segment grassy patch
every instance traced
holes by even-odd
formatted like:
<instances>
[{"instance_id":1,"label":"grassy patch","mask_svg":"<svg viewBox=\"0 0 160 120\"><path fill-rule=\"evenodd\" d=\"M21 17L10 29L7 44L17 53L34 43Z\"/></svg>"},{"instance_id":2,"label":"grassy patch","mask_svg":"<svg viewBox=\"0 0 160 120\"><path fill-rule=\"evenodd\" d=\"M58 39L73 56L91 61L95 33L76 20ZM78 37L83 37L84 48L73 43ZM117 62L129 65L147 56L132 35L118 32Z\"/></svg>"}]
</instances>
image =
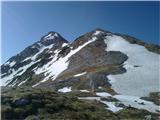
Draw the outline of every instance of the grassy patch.
<instances>
[{"instance_id":1,"label":"grassy patch","mask_svg":"<svg viewBox=\"0 0 160 120\"><path fill-rule=\"evenodd\" d=\"M160 92L151 92L148 97L142 97L140 98L146 100L151 101L157 105L160 105Z\"/></svg>"},{"instance_id":2,"label":"grassy patch","mask_svg":"<svg viewBox=\"0 0 160 120\"><path fill-rule=\"evenodd\" d=\"M51 120L57 120L55 119L61 120L65 119L72 120L81 120L79 119L88 120L98 120L98 119L102 120L106 120L107 118L114 119L118 119L117 116L109 111L105 110L105 108L98 105L100 104L97 103L87 102L79 100L78 98L73 95L56 93L56 92L46 89L31 89L33 88L28 89L18 88L18 89L7 91L4 93L2 93L2 120L11 119L23 119L30 120L38 118L42 120L50 119Z\"/></svg>"}]
</instances>

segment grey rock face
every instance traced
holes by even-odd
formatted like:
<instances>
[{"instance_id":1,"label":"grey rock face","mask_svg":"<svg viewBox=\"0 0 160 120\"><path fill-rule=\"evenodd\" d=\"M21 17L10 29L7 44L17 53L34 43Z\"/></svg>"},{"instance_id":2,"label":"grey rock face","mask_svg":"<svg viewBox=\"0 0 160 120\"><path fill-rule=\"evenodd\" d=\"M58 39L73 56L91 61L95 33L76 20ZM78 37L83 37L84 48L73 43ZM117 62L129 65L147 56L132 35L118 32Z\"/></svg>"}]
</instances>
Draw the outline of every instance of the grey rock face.
<instances>
[{"instance_id":1,"label":"grey rock face","mask_svg":"<svg viewBox=\"0 0 160 120\"><path fill-rule=\"evenodd\" d=\"M22 106L26 105L30 103L30 101L26 99L20 99L16 100L15 101L13 104L16 106Z\"/></svg>"}]
</instances>

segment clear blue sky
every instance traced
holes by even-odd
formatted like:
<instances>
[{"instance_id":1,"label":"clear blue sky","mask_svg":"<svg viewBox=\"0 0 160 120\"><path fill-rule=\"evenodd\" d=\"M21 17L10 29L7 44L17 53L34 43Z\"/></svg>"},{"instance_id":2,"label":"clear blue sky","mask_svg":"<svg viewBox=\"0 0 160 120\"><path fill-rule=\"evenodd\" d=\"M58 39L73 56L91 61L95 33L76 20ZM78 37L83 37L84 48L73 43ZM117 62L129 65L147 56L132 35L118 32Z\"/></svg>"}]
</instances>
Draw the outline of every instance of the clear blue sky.
<instances>
[{"instance_id":1,"label":"clear blue sky","mask_svg":"<svg viewBox=\"0 0 160 120\"><path fill-rule=\"evenodd\" d=\"M42 36L50 31L55 31L61 34L65 38L70 41L72 41L76 38L83 34L96 28L100 28L114 32L123 33L128 34L143 40L147 42L159 44L159 33L158 29L159 25L158 21L159 17L159 7L160 3L156 2L3 2L2 5L2 63L4 63L7 59L23 50L26 47L39 40Z\"/></svg>"}]
</instances>

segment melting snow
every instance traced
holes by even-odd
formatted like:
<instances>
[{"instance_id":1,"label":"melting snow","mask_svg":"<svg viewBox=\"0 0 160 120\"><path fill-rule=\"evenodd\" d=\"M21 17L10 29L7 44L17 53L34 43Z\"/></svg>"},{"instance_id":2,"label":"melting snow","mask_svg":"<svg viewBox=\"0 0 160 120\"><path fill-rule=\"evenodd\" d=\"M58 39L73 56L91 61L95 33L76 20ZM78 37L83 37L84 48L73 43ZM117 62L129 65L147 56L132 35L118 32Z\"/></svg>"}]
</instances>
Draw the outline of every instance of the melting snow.
<instances>
[{"instance_id":1,"label":"melting snow","mask_svg":"<svg viewBox=\"0 0 160 120\"><path fill-rule=\"evenodd\" d=\"M95 100L99 101L104 104L108 106L106 109L108 109L114 112L116 112L124 108L119 107L116 107L114 104L114 102L111 102L103 101L99 98L101 97L79 97L79 99L86 100Z\"/></svg>"},{"instance_id":2,"label":"melting snow","mask_svg":"<svg viewBox=\"0 0 160 120\"><path fill-rule=\"evenodd\" d=\"M160 67L158 66L160 63L160 59L159 61L160 56L158 54L150 52L144 47L140 45L134 44L132 44L122 38L122 37L114 35L112 36L106 36L106 39L104 40L107 45L106 51L119 51L126 54L128 56L128 60L125 62L123 67L127 69L127 72L123 74L111 75L109 76L111 81L115 81L117 82L112 82L112 87L116 92L127 95L140 96L147 96L150 92L159 91L160 80L159 75ZM132 66L137 65L141 67L134 67Z\"/></svg>"},{"instance_id":3,"label":"melting snow","mask_svg":"<svg viewBox=\"0 0 160 120\"><path fill-rule=\"evenodd\" d=\"M96 95L102 97L107 97L112 95L106 92L97 92Z\"/></svg>"},{"instance_id":4,"label":"melting snow","mask_svg":"<svg viewBox=\"0 0 160 120\"><path fill-rule=\"evenodd\" d=\"M79 99L88 100L95 100L100 101L100 97L78 97Z\"/></svg>"},{"instance_id":5,"label":"melting snow","mask_svg":"<svg viewBox=\"0 0 160 120\"><path fill-rule=\"evenodd\" d=\"M81 73L74 75L74 77L78 77L86 74L88 72L84 72L82 73Z\"/></svg>"},{"instance_id":6,"label":"melting snow","mask_svg":"<svg viewBox=\"0 0 160 120\"><path fill-rule=\"evenodd\" d=\"M141 109L145 109L151 112L156 112L156 110L159 110L159 106L154 104L154 103L149 101L143 100L138 97L125 95L117 95L113 96L113 97L121 101L124 105L129 106L129 105L135 108Z\"/></svg>"},{"instance_id":7,"label":"melting snow","mask_svg":"<svg viewBox=\"0 0 160 120\"><path fill-rule=\"evenodd\" d=\"M54 36L58 37L58 34L56 33L55 32Z\"/></svg>"},{"instance_id":8,"label":"melting snow","mask_svg":"<svg viewBox=\"0 0 160 120\"><path fill-rule=\"evenodd\" d=\"M89 92L91 91L85 90L79 90L82 92Z\"/></svg>"},{"instance_id":9,"label":"melting snow","mask_svg":"<svg viewBox=\"0 0 160 120\"><path fill-rule=\"evenodd\" d=\"M102 97L107 97L112 96L112 95L106 92L97 92L96 95L99 96L101 96L99 97L79 97L79 99L84 99L91 100L95 100L99 101L104 104L108 106L106 109L108 109L114 112L116 112L124 108L115 106L115 102L110 102L102 100L99 98Z\"/></svg>"},{"instance_id":10,"label":"melting snow","mask_svg":"<svg viewBox=\"0 0 160 120\"><path fill-rule=\"evenodd\" d=\"M2 74L1 72L1 76L3 76L7 74L8 73L4 73Z\"/></svg>"},{"instance_id":11,"label":"melting snow","mask_svg":"<svg viewBox=\"0 0 160 120\"><path fill-rule=\"evenodd\" d=\"M38 43L39 47L40 47L44 46L42 44L38 42L37 45Z\"/></svg>"},{"instance_id":12,"label":"melting snow","mask_svg":"<svg viewBox=\"0 0 160 120\"><path fill-rule=\"evenodd\" d=\"M31 48L36 48L36 46L32 46Z\"/></svg>"},{"instance_id":13,"label":"melting snow","mask_svg":"<svg viewBox=\"0 0 160 120\"><path fill-rule=\"evenodd\" d=\"M14 75L16 74L14 69L12 69L12 73L10 75L6 76L3 78L1 78L1 85L0 86L5 86L12 78L13 80Z\"/></svg>"},{"instance_id":14,"label":"melting snow","mask_svg":"<svg viewBox=\"0 0 160 120\"><path fill-rule=\"evenodd\" d=\"M43 51L47 49L51 49L54 45L55 44L52 44L48 46L43 46L38 53L37 53L31 58L34 62L36 60L37 56L43 52Z\"/></svg>"},{"instance_id":15,"label":"melting snow","mask_svg":"<svg viewBox=\"0 0 160 120\"><path fill-rule=\"evenodd\" d=\"M26 82L27 82L28 79L25 80L18 84L18 86L20 86Z\"/></svg>"},{"instance_id":16,"label":"melting snow","mask_svg":"<svg viewBox=\"0 0 160 120\"><path fill-rule=\"evenodd\" d=\"M70 45L67 43L63 43L62 46L63 47L68 46L66 45Z\"/></svg>"},{"instance_id":17,"label":"melting snow","mask_svg":"<svg viewBox=\"0 0 160 120\"><path fill-rule=\"evenodd\" d=\"M63 92L64 93L73 91L71 89L71 87L65 87L63 88L58 90L58 92Z\"/></svg>"},{"instance_id":18,"label":"melting snow","mask_svg":"<svg viewBox=\"0 0 160 120\"><path fill-rule=\"evenodd\" d=\"M147 110L151 112L157 112L158 109L159 111L159 106L154 104L154 103L149 101L143 100L138 97L134 96L122 95L115 95L111 97L118 99L120 101L117 103L122 103L126 106L130 106L138 109L143 109ZM116 112L124 108L121 107L118 107L114 104L116 104L116 102L110 102L103 100L100 99L100 97L79 97L79 99L88 100L96 100L101 102L107 105L108 106L107 109L112 110L110 111ZM102 97L106 97L111 96L110 94L107 96L105 96L101 95L103 96L99 95Z\"/></svg>"},{"instance_id":19,"label":"melting snow","mask_svg":"<svg viewBox=\"0 0 160 120\"><path fill-rule=\"evenodd\" d=\"M98 89L102 89L101 85L100 87L99 85Z\"/></svg>"},{"instance_id":20,"label":"melting snow","mask_svg":"<svg viewBox=\"0 0 160 120\"><path fill-rule=\"evenodd\" d=\"M9 63L10 67L13 67L16 63L17 62L13 61Z\"/></svg>"},{"instance_id":21,"label":"melting snow","mask_svg":"<svg viewBox=\"0 0 160 120\"><path fill-rule=\"evenodd\" d=\"M30 57L28 57L21 62L23 62L28 60L32 58Z\"/></svg>"},{"instance_id":22,"label":"melting snow","mask_svg":"<svg viewBox=\"0 0 160 120\"><path fill-rule=\"evenodd\" d=\"M111 112L116 112L124 108L115 106L115 103L113 102L101 101L103 103L107 105L108 106L107 109L113 111Z\"/></svg>"}]
</instances>

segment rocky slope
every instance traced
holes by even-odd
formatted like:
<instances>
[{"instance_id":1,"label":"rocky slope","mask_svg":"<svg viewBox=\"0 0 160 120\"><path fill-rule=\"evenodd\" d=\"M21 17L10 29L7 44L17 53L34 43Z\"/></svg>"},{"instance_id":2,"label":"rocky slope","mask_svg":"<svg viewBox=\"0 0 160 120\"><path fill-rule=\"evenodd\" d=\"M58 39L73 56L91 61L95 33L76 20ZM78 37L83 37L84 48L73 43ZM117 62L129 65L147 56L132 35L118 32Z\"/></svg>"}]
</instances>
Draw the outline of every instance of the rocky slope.
<instances>
[{"instance_id":1,"label":"rocky slope","mask_svg":"<svg viewBox=\"0 0 160 120\"><path fill-rule=\"evenodd\" d=\"M70 94L78 97L83 100L95 100L100 102L109 107L106 108L113 112L117 112L120 110L124 109L128 106L137 109L144 109L152 113L158 113L159 93L159 81L160 83L159 74L159 67L160 59L159 61L160 48L158 45L148 44L133 37L127 35L114 33L100 29L96 29L79 37L71 43L68 42L56 32L51 32L41 38L41 40L26 48L20 53L15 56L11 57L8 61L1 66L1 85L7 87L20 88L31 88L35 89L39 88L44 89L49 88L54 91ZM155 94L154 98L150 98L149 94Z\"/></svg>"}]
</instances>

